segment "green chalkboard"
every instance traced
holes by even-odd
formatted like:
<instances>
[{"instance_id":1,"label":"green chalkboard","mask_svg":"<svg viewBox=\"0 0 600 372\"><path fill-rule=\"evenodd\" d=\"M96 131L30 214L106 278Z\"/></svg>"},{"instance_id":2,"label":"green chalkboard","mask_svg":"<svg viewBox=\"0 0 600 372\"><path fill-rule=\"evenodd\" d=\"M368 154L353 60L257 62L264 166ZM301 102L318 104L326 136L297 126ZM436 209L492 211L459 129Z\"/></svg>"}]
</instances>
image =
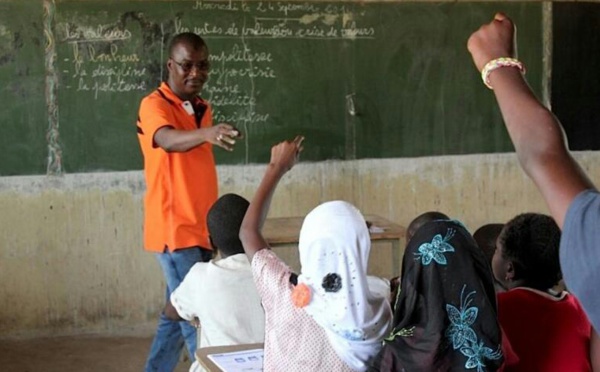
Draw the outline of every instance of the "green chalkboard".
<instances>
[{"instance_id":1,"label":"green chalkboard","mask_svg":"<svg viewBox=\"0 0 600 372\"><path fill-rule=\"evenodd\" d=\"M566 133L570 150L600 150L600 113L598 109L600 100L600 71L598 67L600 63L600 35L597 30L600 23L600 3L562 3L553 5L553 49L552 68L553 72L552 91L552 108L554 113L560 120Z\"/></svg>"},{"instance_id":2,"label":"green chalkboard","mask_svg":"<svg viewBox=\"0 0 600 372\"><path fill-rule=\"evenodd\" d=\"M28 1L0 2L0 100L2 108L0 110L0 147L3 151L0 157L0 175L7 175L37 173L45 173L48 150L46 144L47 120L44 87L44 52L45 42L42 29L43 7L41 1Z\"/></svg>"},{"instance_id":3,"label":"green chalkboard","mask_svg":"<svg viewBox=\"0 0 600 372\"><path fill-rule=\"evenodd\" d=\"M306 135L304 160L312 160L399 157L512 151L512 147L504 129L492 94L483 87L466 49L467 37L498 10L507 11L521 26L519 31L520 57L528 64L530 81L537 92L541 91L542 41L542 3L386 2L360 3L356 2L208 1L80 1L56 1L53 32L56 40L56 72L60 84L56 96L39 104L58 106L60 129L61 170L68 172L111 171L141 169L142 161L136 136L135 123L140 99L154 89L164 77L165 49L169 39L178 32L191 31L201 34L209 45L213 70L201 96L213 102L215 121L232 123L243 131L245 138L232 154L215 149L218 162L222 164L260 163L268 161L270 145L296 134ZM19 173L39 173L41 168L19 163ZM13 128L11 141L22 142L21 133ZM40 151L44 161L44 144L32 144L27 147ZM42 56L43 47L27 49ZM44 109L36 107L33 112L44 113Z\"/></svg>"}]
</instances>

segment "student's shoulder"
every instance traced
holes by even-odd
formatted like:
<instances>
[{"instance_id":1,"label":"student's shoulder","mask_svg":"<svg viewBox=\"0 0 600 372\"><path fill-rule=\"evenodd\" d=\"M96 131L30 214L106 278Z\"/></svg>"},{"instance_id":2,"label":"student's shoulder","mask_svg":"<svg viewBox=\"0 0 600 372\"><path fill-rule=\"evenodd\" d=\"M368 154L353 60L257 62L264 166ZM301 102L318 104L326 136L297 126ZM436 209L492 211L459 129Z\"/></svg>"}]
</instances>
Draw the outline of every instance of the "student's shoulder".
<instances>
[{"instance_id":1,"label":"student's shoulder","mask_svg":"<svg viewBox=\"0 0 600 372\"><path fill-rule=\"evenodd\" d=\"M253 267L276 266L283 262L271 249L266 248L258 250L254 255L251 262L251 266Z\"/></svg>"},{"instance_id":2,"label":"student's shoulder","mask_svg":"<svg viewBox=\"0 0 600 372\"><path fill-rule=\"evenodd\" d=\"M565 291L564 294L563 302L567 304L578 312L584 313L583 307L581 305L579 301L575 296L570 293Z\"/></svg>"},{"instance_id":3,"label":"student's shoulder","mask_svg":"<svg viewBox=\"0 0 600 372\"><path fill-rule=\"evenodd\" d=\"M210 262L199 262L195 264L194 264L190 270L189 270L187 275L186 273L186 278L191 277L195 277L195 278L204 276L206 273L210 264Z\"/></svg>"},{"instance_id":4,"label":"student's shoulder","mask_svg":"<svg viewBox=\"0 0 600 372\"><path fill-rule=\"evenodd\" d=\"M563 298L561 302L560 312L560 318L566 321L568 320L575 323L572 324L584 325L584 328L589 326L590 324L587 313L584 310L578 299L573 295L567 292L563 292L564 294Z\"/></svg>"},{"instance_id":5,"label":"student's shoulder","mask_svg":"<svg viewBox=\"0 0 600 372\"><path fill-rule=\"evenodd\" d=\"M587 189L578 194L572 201L568 208L563 229L563 236L570 234L572 231L576 232L581 226L600 221L600 193L594 189ZM597 229L592 229L595 231L600 231Z\"/></svg>"},{"instance_id":6,"label":"student's shoulder","mask_svg":"<svg viewBox=\"0 0 600 372\"><path fill-rule=\"evenodd\" d=\"M254 278L259 283L261 282L270 286L274 285L277 283L289 283L289 278L292 271L271 249L262 249L254 254L251 265Z\"/></svg>"},{"instance_id":7,"label":"student's shoulder","mask_svg":"<svg viewBox=\"0 0 600 372\"><path fill-rule=\"evenodd\" d=\"M497 293L498 306L505 308L521 308L524 304L531 303L535 303L539 302L540 298L540 294L536 291L528 288L523 288L516 288L503 292Z\"/></svg>"}]
</instances>

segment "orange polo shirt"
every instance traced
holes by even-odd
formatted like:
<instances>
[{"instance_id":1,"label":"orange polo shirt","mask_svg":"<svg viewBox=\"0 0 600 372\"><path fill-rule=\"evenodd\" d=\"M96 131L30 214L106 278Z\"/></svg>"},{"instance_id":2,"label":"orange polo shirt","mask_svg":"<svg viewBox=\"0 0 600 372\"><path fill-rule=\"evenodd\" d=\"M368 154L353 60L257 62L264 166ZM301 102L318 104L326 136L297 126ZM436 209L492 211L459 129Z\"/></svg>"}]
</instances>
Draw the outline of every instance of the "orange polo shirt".
<instances>
[{"instance_id":1,"label":"orange polo shirt","mask_svg":"<svg viewBox=\"0 0 600 372\"><path fill-rule=\"evenodd\" d=\"M166 246L170 252L177 249L199 246L210 249L206 219L208 211L218 197L218 189L216 169L211 143L204 143L186 152L167 152L154 143L154 135L158 129L167 126L182 130L189 130L212 126L212 112L208 103L198 97L194 103L195 112L186 111L183 101L174 94L164 81L158 89L143 99L140 106L138 120L138 137L144 159L144 172L147 189L144 200L144 245L146 250L154 252L163 252ZM188 110L193 106L188 104Z\"/></svg>"}]
</instances>

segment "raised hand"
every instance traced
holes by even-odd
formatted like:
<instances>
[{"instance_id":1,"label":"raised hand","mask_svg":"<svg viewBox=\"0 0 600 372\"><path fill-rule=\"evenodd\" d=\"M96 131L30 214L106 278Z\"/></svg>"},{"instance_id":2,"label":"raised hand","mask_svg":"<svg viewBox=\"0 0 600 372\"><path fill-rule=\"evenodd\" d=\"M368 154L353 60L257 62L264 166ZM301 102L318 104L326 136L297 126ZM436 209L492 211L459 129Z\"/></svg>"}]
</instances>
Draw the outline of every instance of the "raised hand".
<instances>
[{"instance_id":1,"label":"raised hand","mask_svg":"<svg viewBox=\"0 0 600 372\"><path fill-rule=\"evenodd\" d=\"M254 254L262 249L270 247L262 235L262 227L267 216L271 200L276 187L278 183L285 173L292 168L297 161L302 148L303 136L296 136L293 141L288 140L280 143L272 147L271 152L271 160L266 170L262 180L251 202L241 226L239 235L246 253L250 261L252 261Z\"/></svg>"},{"instance_id":2,"label":"raised hand","mask_svg":"<svg viewBox=\"0 0 600 372\"><path fill-rule=\"evenodd\" d=\"M516 38L516 28L511 19L502 13L497 13L492 21L488 24L483 25L469 37L467 47L472 56L476 68L481 71L487 62L497 58L506 57L516 58L517 51Z\"/></svg>"},{"instance_id":3,"label":"raised hand","mask_svg":"<svg viewBox=\"0 0 600 372\"><path fill-rule=\"evenodd\" d=\"M294 166L298 159L300 153L303 149L302 144L304 137L299 135L292 140L287 140L280 143L272 147L271 152L271 156L270 165L281 168L284 171L288 171Z\"/></svg>"}]
</instances>

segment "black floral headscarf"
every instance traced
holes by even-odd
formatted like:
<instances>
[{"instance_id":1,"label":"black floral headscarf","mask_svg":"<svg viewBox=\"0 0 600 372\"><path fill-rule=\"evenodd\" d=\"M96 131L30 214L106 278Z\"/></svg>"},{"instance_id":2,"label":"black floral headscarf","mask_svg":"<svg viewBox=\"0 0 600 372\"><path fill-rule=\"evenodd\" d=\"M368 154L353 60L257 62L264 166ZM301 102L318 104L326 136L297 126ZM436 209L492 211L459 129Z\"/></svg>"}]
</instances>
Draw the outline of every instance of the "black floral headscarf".
<instances>
[{"instance_id":1,"label":"black floral headscarf","mask_svg":"<svg viewBox=\"0 0 600 372\"><path fill-rule=\"evenodd\" d=\"M483 254L472 237L462 224L456 221L441 220L428 223L419 229L408 244L403 259L401 289L397 297L394 312L393 331L385 338L383 348L371 362L370 371L397 371L418 372L447 371L496 371L504 361L501 348L501 331L497 320L496 301L491 270Z\"/></svg>"}]
</instances>

